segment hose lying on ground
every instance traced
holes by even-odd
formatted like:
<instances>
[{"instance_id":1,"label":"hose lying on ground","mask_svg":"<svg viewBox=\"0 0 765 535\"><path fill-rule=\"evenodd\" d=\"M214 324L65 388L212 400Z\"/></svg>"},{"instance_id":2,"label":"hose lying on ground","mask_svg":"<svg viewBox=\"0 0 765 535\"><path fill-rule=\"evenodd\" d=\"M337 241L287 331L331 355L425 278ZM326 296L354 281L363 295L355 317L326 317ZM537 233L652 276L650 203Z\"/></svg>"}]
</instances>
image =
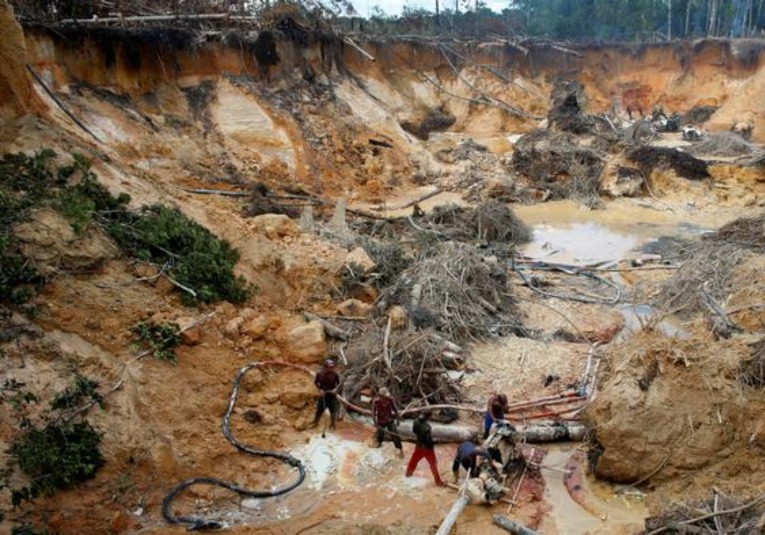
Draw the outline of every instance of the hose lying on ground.
<instances>
[{"instance_id":1,"label":"hose lying on ground","mask_svg":"<svg viewBox=\"0 0 765 535\"><path fill-rule=\"evenodd\" d=\"M222 487L238 494L243 497L264 498L282 495L294 489L302 483L306 476L305 469L301 461L290 455L274 451L260 450L246 445L236 439L230 431L230 418L237 400L241 381L246 373L257 367L278 365L282 366L295 367L302 370L302 367L279 361L252 362L239 370L235 378L227 409L223 417L222 431L227 440L239 450L248 454L260 457L268 457L280 460L297 469L298 473L296 479L290 483L272 490L252 490L241 487L235 484L211 477L200 477L188 479L175 486L167 495L163 501L162 508L163 517L171 524L188 524L188 531L194 531L220 529L224 527L223 522L190 516L175 516L171 511L171 505L178 495L190 486L202 484Z\"/></svg>"}]
</instances>

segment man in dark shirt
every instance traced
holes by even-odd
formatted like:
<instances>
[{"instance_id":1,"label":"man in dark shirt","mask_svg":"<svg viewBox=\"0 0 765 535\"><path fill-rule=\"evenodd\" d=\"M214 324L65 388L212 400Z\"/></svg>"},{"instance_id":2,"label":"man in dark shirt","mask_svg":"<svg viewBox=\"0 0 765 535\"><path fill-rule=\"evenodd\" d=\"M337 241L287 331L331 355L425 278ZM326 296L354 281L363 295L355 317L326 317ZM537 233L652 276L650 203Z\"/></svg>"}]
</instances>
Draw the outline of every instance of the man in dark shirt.
<instances>
[{"instance_id":1,"label":"man in dark shirt","mask_svg":"<svg viewBox=\"0 0 765 535\"><path fill-rule=\"evenodd\" d=\"M384 387L379 390L378 394L374 399L372 405L372 410L374 422L376 426L376 431L377 447L381 446L387 432L390 436L398 453L399 457L403 458L403 453L402 444L396 428L396 421L398 414L394 401L388 389Z\"/></svg>"},{"instance_id":2,"label":"man in dark shirt","mask_svg":"<svg viewBox=\"0 0 765 535\"><path fill-rule=\"evenodd\" d=\"M485 415L484 424L484 439L488 438L493 424L501 425L504 421L508 405L507 395L503 394L493 393L489 398Z\"/></svg>"},{"instance_id":3,"label":"man in dark shirt","mask_svg":"<svg viewBox=\"0 0 765 535\"><path fill-rule=\"evenodd\" d=\"M479 457L490 461L491 457L488 451L479 447L471 441L465 441L459 447L456 453L452 466L452 471L455 483L458 481L459 469L460 465L469 472L470 477L478 477L480 465Z\"/></svg>"},{"instance_id":4,"label":"man in dark shirt","mask_svg":"<svg viewBox=\"0 0 765 535\"><path fill-rule=\"evenodd\" d=\"M413 473L421 459L425 458L429 465L437 486L443 486L444 484L440 478L440 474L438 470L430 424L428 423L429 413L426 411L420 413L413 425L413 430L416 436L416 446L408 463L405 476L410 477Z\"/></svg>"},{"instance_id":5,"label":"man in dark shirt","mask_svg":"<svg viewBox=\"0 0 765 535\"><path fill-rule=\"evenodd\" d=\"M316 374L314 383L320 391L320 396L317 401L315 417L312 425L316 426L325 410L329 409L331 422L330 426L331 430L335 428L335 421L338 409L337 390L340 384L340 376L335 370L335 362L331 359L326 359L323 369Z\"/></svg>"}]
</instances>

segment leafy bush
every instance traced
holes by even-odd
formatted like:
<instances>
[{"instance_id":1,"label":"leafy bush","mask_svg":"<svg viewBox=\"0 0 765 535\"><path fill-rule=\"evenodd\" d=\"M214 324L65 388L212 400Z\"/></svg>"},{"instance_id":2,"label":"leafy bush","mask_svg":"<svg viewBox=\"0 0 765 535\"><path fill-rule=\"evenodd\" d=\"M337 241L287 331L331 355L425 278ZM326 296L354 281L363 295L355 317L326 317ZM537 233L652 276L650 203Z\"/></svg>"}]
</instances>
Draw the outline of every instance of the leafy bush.
<instances>
[{"instance_id":1,"label":"leafy bush","mask_svg":"<svg viewBox=\"0 0 765 535\"><path fill-rule=\"evenodd\" d=\"M21 470L30 480L29 486L12 491L12 503L15 508L25 500L30 501L41 495L49 495L58 489L64 489L91 478L104 463L100 451L101 435L87 422L78 422L73 424L52 422L42 429L29 428L13 442L9 451L12 458Z\"/></svg>"},{"instance_id":2,"label":"leafy bush","mask_svg":"<svg viewBox=\"0 0 765 535\"><path fill-rule=\"evenodd\" d=\"M131 332L136 335L138 344L151 352L154 357L160 360L168 361L174 365L177 363L177 356L175 350L181 343L180 329L178 325L174 323L167 323L157 324L150 322L140 322L131 328Z\"/></svg>"},{"instance_id":3,"label":"leafy bush","mask_svg":"<svg viewBox=\"0 0 765 535\"><path fill-rule=\"evenodd\" d=\"M51 403L51 408L55 410L63 410L76 408L89 400L96 402L103 408L103 397L98 391L99 383L81 375L77 374L72 385L63 391L55 395Z\"/></svg>"},{"instance_id":4,"label":"leafy bush","mask_svg":"<svg viewBox=\"0 0 765 535\"><path fill-rule=\"evenodd\" d=\"M205 228L188 218L177 209L159 205L145 207L138 213L129 213L119 220L112 221L108 228L110 235L126 250L138 258L167 267L177 282L193 291L195 295L183 294L187 303L196 300L204 302L223 300L242 302L250 296L253 289L243 278L234 276L233 269L239 257L238 253L228 242L219 239Z\"/></svg>"},{"instance_id":5,"label":"leafy bush","mask_svg":"<svg viewBox=\"0 0 765 535\"><path fill-rule=\"evenodd\" d=\"M131 197L125 194L114 197L97 179L85 157L74 153L71 165L56 168L51 164L56 155L52 150L43 150L31 156L19 153L4 156L0 163L0 301L22 304L30 298L35 288L44 282L21 254L11 229L14 224L25 219L33 208L48 206L63 214L78 234L94 221L102 225L127 253L159 265L184 289L183 299L187 304L195 301L212 302L225 299L234 302L242 302L251 295L254 288L243 279L232 274L239 255L228 242L219 239L202 226L192 221L175 208L158 205L145 207L137 213L126 209Z\"/></svg>"}]
</instances>

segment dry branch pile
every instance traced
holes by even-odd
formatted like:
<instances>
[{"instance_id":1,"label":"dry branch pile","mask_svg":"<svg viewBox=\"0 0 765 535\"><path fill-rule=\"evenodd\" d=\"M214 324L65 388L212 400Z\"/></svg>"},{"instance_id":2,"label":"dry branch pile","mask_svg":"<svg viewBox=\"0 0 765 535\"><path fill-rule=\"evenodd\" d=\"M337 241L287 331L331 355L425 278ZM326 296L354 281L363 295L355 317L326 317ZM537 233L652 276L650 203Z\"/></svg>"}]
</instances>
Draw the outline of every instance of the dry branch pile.
<instances>
[{"instance_id":1,"label":"dry branch pile","mask_svg":"<svg viewBox=\"0 0 765 535\"><path fill-rule=\"evenodd\" d=\"M491 242L522 244L531 240L531 230L512 210L507 204L494 200L490 200L474 209L461 207L453 204L436 207L433 211L422 218L424 223L430 228L442 235L456 241L470 242L475 240Z\"/></svg>"},{"instance_id":2,"label":"dry branch pile","mask_svg":"<svg viewBox=\"0 0 765 535\"><path fill-rule=\"evenodd\" d=\"M400 407L445 404L458 404L461 400L460 388L449 376L448 371L462 366L462 356L445 350L449 344L432 330L418 331L409 330L389 332L386 346L386 330L372 323L362 334L354 339L345 351L348 363L345 374L346 380L345 394L350 401L357 403L361 392L365 390L369 393L377 392L381 387L388 387Z\"/></svg>"},{"instance_id":3,"label":"dry branch pile","mask_svg":"<svg viewBox=\"0 0 765 535\"><path fill-rule=\"evenodd\" d=\"M550 192L549 199L580 198L597 197L600 184L600 176L605 164L603 158L595 150L577 145L575 137L568 133L537 129L526 134L519 140L512 158L512 168L529 181L530 185Z\"/></svg>"},{"instance_id":4,"label":"dry branch pile","mask_svg":"<svg viewBox=\"0 0 765 535\"><path fill-rule=\"evenodd\" d=\"M700 240L694 243L678 242L676 246L683 265L674 275L662 284L657 300L659 305L665 310L675 310L686 315L708 308L705 304L709 297L722 302L734 291L732 277L734 269L752 253L765 253L765 215L752 218L740 218L722 227L716 232L706 235ZM673 255L665 249L662 253L665 257ZM671 249L672 244L665 244Z\"/></svg>"},{"instance_id":5,"label":"dry branch pile","mask_svg":"<svg viewBox=\"0 0 765 535\"><path fill-rule=\"evenodd\" d=\"M744 502L733 497L717 492L714 496L704 501L691 501L675 505L658 515L646 518L644 535L656 535L660 533L673 534L699 534L714 533L723 534L744 533L749 534L760 533L765 516L765 495Z\"/></svg>"},{"instance_id":6,"label":"dry branch pile","mask_svg":"<svg viewBox=\"0 0 765 535\"><path fill-rule=\"evenodd\" d=\"M710 135L707 139L696 144L689 149L689 152L698 155L726 157L733 157L750 156L759 150L754 144L747 141L738 134L730 132L724 132L722 133Z\"/></svg>"},{"instance_id":7,"label":"dry branch pile","mask_svg":"<svg viewBox=\"0 0 765 535\"><path fill-rule=\"evenodd\" d=\"M723 301L730 292L730 280L734 269L744 258L746 251L741 245L719 242L703 241L692 246L681 268L670 278L661 285L656 301L660 308L666 311L674 311L686 317L692 314L706 309L703 290L716 300Z\"/></svg>"},{"instance_id":8,"label":"dry branch pile","mask_svg":"<svg viewBox=\"0 0 765 535\"><path fill-rule=\"evenodd\" d=\"M426 318L425 327L431 322L436 330L457 343L468 339L477 340L523 331L512 289L508 283L507 272L500 263L487 261L474 249L446 242L426 258L421 258L405 271L395 284L382 294L380 301L386 305L402 305L413 319L419 317Z\"/></svg>"},{"instance_id":9,"label":"dry branch pile","mask_svg":"<svg viewBox=\"0 0 765 535\"><path fill-rule=\"evenodd\" d=\"M722 227L716 232L706 238L712 242L732 244L758 252L765 252L765 215L751 218L740 218Z\"/></svg>"}]
</instances>

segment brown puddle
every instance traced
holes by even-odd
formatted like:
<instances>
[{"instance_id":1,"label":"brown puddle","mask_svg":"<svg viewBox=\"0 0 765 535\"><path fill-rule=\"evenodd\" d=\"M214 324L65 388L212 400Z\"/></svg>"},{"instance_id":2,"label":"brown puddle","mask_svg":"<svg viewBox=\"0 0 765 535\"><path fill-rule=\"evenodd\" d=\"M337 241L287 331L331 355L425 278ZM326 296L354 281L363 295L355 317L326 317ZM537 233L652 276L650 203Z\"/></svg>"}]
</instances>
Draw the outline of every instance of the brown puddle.
<instances>
[{"instance_id":1,"label":"brown puddle","mask_svg":"<svg viewBox=\"0 0 765 535\"><path fill-rule=\"evenodd\" d=\"M543 529L539 533L555 533L561 535L579 535L583 533L600 533L604 534L631 533L644 526L644 518L648 515L644 502L639 498L617 495L612 486L585 477L584 484L589 511L573 500L569 494L563 482L563 474L556 471L542 469L546 483L545 498L552 507L543 524ZM573 445L551 446L543 462L544 466L563 470L577 445Z\"/></svg>"},{"instance_id":2,"label":"brown puddle","mask_svg":"<svg viewBox=\"0 0 765 535\"><path fill-rule=\"evenodd\" d=\"M571 201L553 201L541 204L516 206L515 211L524 222L533 228L533 241L522 248L522 252L529 257L552 262L587 264L612 260L616 261L639 255L637 249L661 236L697 235L704 230L678 215L632 204L613 202L604 210L592 210L582 207Z\"/></svg>"}]
</instances>

